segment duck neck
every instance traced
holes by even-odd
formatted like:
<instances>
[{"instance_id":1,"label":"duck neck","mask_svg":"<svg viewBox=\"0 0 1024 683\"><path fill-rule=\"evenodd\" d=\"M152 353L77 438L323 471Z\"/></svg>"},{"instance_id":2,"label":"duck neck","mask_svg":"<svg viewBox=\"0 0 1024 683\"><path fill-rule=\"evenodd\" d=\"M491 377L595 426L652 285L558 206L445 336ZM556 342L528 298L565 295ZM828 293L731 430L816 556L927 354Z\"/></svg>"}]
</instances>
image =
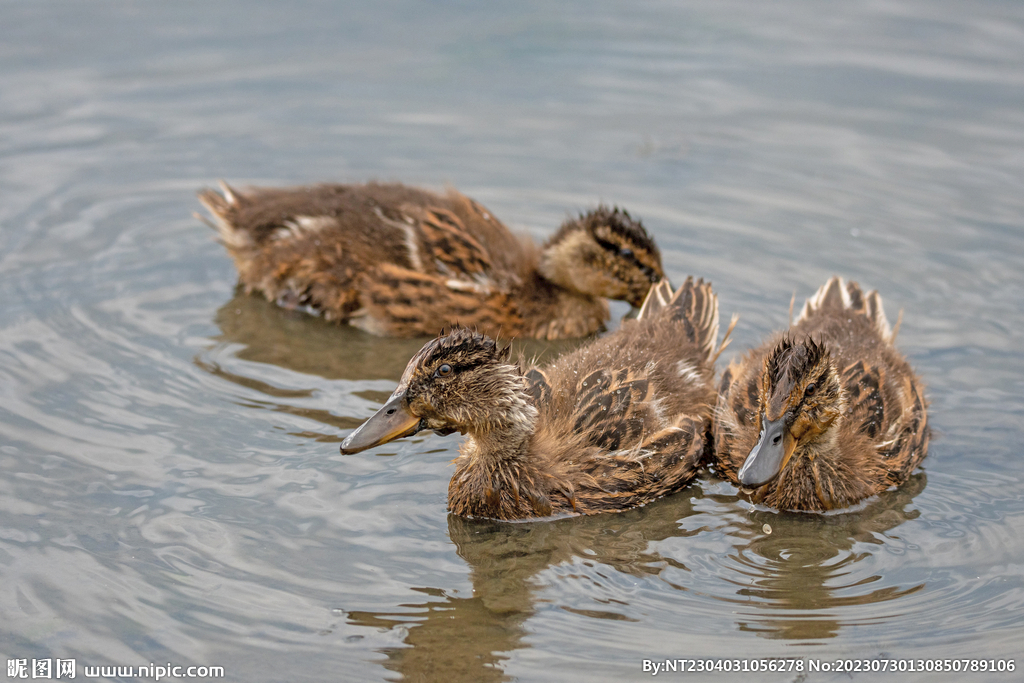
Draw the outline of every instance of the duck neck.
<instances>
[{"instance_id":1,"label":"duck neck","mask_svg":"<svg viewBox=\"0 0 1024 683\"><path fill-rule=\"evenodd\" d=\"M808 507L828 510L843 507L850 502L844 493L848 488L848 475L842 462L842 453L840 445L838 418L829 428L812 440L801 445L800 457L808 466L808 473L813 481L814 495L818 503Z\"/></svg>"},{"instance_id":2,"label":"duck neck","mask_svg":"<svg viewBox=\"0 0 1024 683\"><path fill-rule=\"evenodd\" d=\"M462 447L456 470L449 485L448 498L449 510L458 515L508 519L551 515L552 507L543 491L541 482L546 479L538 461L533 457L530 449L538 414L524 387L515 393L515 400L508 410L503 411L503 418L486 425L467 430L467 438Z\"/></svg>"},{"instance_id":3,"label":"duck neck","mask_svg":"<svg viewBox=\"0 0 1024 683\"><path fill-rule=\"evenodd\" d=\"M529 440L534 431L538 413L524 390L518 388L509 398L508 405L502 406L502 414L496 419L485 424L467 430L468 438L463 453L469 457L472 464L489 469L493 469L506 465L515 465L525 462Z\"/></svg>"},{"instance_id":4,"label":"duck neck","mask_svg":"<svg viewBox=\"0 0 1024 683\"><path fill-rule=\"evenodd\" d=\"M838 425L834 422L829 428L812 439L800 444L801 455L811 460L817 460L831 462L838 458L839 452L839 432Z\"/></svg>"}]
</instances>

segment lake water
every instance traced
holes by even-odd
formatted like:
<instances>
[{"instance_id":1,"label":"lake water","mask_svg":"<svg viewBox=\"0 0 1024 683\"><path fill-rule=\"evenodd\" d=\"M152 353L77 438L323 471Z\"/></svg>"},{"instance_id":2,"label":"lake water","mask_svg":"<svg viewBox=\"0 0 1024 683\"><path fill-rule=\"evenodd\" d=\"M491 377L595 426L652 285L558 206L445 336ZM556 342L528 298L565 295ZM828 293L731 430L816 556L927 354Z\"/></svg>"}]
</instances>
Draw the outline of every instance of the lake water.
<instances>
[{"instance_id":1,"label":"lake water","mask_svg":"<svg viewBox=\"0 0 1024 683\"><path fill-rule=\"evenodd\" d=\"M160 665L222 666L232 681L620 681L649 679L642 660L797 658L803 672L713 675L710 680L850 680L847 673L807 673L816 659L1016 659L1024 638L1024 98L1024 4L1009 1L695 2L345 3L1 1L0 25L0 655L9 660L75 659L78 667ZM380 340L236 294L234 266L195 212L195 192L219 179L262 185L379 179L464 190L512 226L544 238L569 214L603 201L626 206L654 232L674 281L693 273L714 281L724 315L741 314L731 352L740 352L785 323L791 295L802 301L835 272L882 292L891 319L905 311L898 343L927 383L935 437L924 465L906 485L836 515L782 514L747 504L732 486L707 474L687 490L631 513L526 524L502 524L447 517L444 494L460 438L421 436L353 457L340 457L337 444L387 397L419 341ZM1023 661L1013 674L853 674L853 680L1021 680Z\"/></svg>"}]
</instances>

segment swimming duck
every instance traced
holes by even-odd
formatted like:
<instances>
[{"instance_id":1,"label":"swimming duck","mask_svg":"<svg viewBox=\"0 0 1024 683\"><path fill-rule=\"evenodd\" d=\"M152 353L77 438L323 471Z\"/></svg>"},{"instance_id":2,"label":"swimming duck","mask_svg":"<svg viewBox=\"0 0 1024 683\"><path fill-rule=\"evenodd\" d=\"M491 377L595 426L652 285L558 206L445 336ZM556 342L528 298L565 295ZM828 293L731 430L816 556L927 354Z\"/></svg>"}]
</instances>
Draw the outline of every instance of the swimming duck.
<instances>
[{"instance_id":1,"label":"swimming duck","mask_svg":"<svg viewBox=\"0 0 1024 683\"><path fill-rule=\"evenodd\" d=\"M715 467L724 477L752 492L752 500L779 509L821 511L845 507L905 481L926 455L930 433L921 381L893 344L896 334L887 321L880 296L875 290L864 294L858 284L833 277L812 296L788 331L774 335L760 347L731 363L722 375L714 425Z\"/></svg>"},{"instance_id":2,"label":"swimming duck","mask_svg":"<svg viewBox=\"0 0 1024 683\"><path fill-rule=\"evenodd\" d=\"M405 185L372 183L357 185L328 184L296 188L248 188L240 191L222 183L220 192L203 190L198 198L214 217L212 224L235 263L246 292L258 291L284 307L298 308L384 336L434 335L446 324L461 323L493 336L551 339L585 336L602 330L610 315L606 299L621 299L639 307L652 284L663 278L660 253L646 230L623 209L603 207L565 222L541 249L527 237L516 236L479 203L453 190L440 195Z\"/></svg>"},{"instance_id":3,"label":"swimming duck","mask_svg":"<svg viewBox=\"0 0 1024 683\"><path fill-rule=\"evenodd\" d=\"M411 359L391 399L341 443L342 454L354 453L424 430L466 434L448 490L448 509L458 515L509 520L542 517L557 513L588 514L623 510L639 506L686 486L705 459L714 401L713 364L718 352L718 301L709 284L689 278L674 294L666 280L653 287L636 320L626 320L619 329L564 356L542 369L510 361L510 352L485 335L460 326L430 341Z\"/></svg>"}]
</instances>

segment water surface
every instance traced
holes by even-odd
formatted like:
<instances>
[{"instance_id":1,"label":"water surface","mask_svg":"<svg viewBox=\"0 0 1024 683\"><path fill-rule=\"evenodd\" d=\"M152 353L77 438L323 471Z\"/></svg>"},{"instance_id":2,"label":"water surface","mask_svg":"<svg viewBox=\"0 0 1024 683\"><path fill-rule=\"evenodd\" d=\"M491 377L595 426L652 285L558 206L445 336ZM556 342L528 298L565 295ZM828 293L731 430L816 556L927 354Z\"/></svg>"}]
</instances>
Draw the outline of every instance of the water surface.
<instances>
[{"instance_id":1,"label":"water surface","mask_svg":"<svg viewBox=\"0 0 1024 683\"><path fill-rule=\"evenodd\" d=\"M226 667L228 680L641 681L643 659L789 657L819 659L1014 658L1024 637L1024 489L1019 460L1024 428L1024 6L1014 2L686 3L441 3L141 3L2 0L0 4L0 541L0 654L12 658L75 658L79 666L168 663ZM463 189L515 228L544 238L569 214L606 200L629 208L656 234L670 276L700 275L713 280L725 314L741 314L732 350L744 350L784 323L791 296L803 300L835 272L882 292L891 320L905 313L898 344L926 380L936 434L924 465L905 486L829 516L779 513L750 506L732 486L708 475L684 492L625 514L527 524L468 521L445 514L445 490L460 437L420 436L351 458L338 455L338 442L384 400L420 341L376 339L236 293L233 265L197 218L195 192L222 177L243 185L381 179ZM967 680L1014 680L1014 675L973 674ZM819 674L808 680L847 680L847 674ZM553 356L569 346L526 348ZM906 681L958 677L904 674ZM794 671L764 680L802 680Z\"/></svg>"}]
</instances>

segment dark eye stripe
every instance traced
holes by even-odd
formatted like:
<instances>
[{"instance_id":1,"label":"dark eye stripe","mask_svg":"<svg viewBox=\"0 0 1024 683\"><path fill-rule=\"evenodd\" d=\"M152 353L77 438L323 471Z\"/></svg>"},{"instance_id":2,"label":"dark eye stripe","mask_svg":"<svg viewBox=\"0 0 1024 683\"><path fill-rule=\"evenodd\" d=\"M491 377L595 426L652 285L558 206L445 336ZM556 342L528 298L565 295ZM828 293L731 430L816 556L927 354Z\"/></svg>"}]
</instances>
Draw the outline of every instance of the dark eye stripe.
<instances>
[{"instance_id":1,"label":"dark eye stripe","mask_svg":"<svg viewBox=\"0 0 1024 683\"><path fill-rule=\"evenodd\" d=\"M798 410L803 407L807 400L812 397L821 395L822 392L826 389L827 373L824 373L807 386L814 385L816 390L809 395L805 389L797 407Z\"/></svg>"},{"instance_id":2,"label":"dark eye stripe","mask_svg":"<svg viewBox=\"0 0 1024 683\"><path fill-rule=\"evenodd\" d=\"M634 251L629 247L622 247L610 241L603 239L595 234L594 239L602 248L618 257L628 261L647 276L651 277L656 274L656 269L641 262L637 257Z\"/></svg>"}]
</instances>

